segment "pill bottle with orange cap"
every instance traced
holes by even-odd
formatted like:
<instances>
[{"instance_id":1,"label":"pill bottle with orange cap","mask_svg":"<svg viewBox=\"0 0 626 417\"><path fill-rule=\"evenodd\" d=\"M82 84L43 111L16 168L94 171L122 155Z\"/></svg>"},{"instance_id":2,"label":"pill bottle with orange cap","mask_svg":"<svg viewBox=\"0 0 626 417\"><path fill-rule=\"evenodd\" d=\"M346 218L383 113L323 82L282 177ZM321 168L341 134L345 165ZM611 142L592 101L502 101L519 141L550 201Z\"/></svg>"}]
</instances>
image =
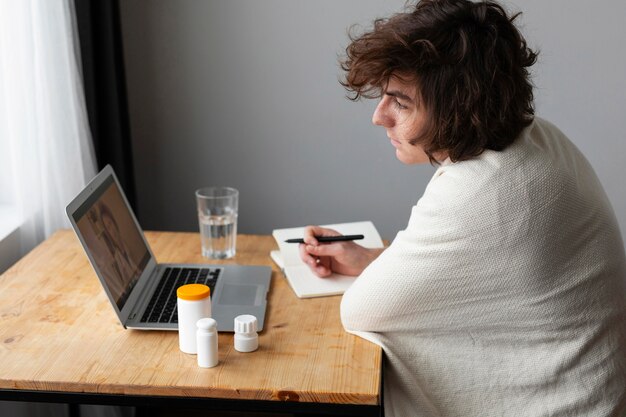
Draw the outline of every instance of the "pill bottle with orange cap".
<instances>
[{"instance_id":1,"label":"pill bottle with orange cap","mask_svg":"<svg viewBox=\"0 0 626 417\"><path fill-rule=\"evenodd\" d=\"M211 311L210 288L202 284L188 284L177 288L178 328L179 334L179 346L181 351L186 353L193 354L197 353L196 331L197 329L196 324L200 319L211 317Z\"/></svg>"}]
</instances>

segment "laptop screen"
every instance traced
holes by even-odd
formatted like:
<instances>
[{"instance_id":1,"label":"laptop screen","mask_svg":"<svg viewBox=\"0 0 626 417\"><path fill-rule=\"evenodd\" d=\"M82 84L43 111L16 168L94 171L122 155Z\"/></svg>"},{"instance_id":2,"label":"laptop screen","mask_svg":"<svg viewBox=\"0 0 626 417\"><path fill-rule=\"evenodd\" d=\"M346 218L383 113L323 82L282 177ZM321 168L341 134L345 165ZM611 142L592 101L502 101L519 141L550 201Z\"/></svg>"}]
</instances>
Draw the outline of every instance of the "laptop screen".
<instances>
[{"instance_id":1,"label":"laptop screen","mask_svg":"<svg viewBox=\"0 0 626 417\"><path fill-rule=\"evenodd\" d=\"M87 248L92 257L96 267L105 281L109 291L117 306L121 310L144 269L150 258L150 253L136 225L114 178L110 175L72 215Z\"/></svg>"}]
</instances>

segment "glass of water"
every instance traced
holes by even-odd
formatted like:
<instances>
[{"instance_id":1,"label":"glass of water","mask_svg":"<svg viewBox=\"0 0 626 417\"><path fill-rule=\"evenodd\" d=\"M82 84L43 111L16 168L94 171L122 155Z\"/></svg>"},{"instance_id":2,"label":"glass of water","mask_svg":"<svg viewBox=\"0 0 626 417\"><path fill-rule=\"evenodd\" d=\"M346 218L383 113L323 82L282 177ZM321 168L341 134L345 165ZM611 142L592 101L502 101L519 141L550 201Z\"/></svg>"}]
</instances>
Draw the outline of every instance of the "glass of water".
<instances>
[{"instance_id":1,"label":"glass of water","mask_svg":"<svg viewBox=\"0 0 626 417\"><path fill-rule=\"evenodd\" d=\"M202 255L208 258L219 259L224 259L233 257L236 252L237 220L238 210L238 201L239 193L236 189L229 187L206 187L197 190L195 194L196 196L200 231L202 244Z\"/></svg>"}]
</instances>

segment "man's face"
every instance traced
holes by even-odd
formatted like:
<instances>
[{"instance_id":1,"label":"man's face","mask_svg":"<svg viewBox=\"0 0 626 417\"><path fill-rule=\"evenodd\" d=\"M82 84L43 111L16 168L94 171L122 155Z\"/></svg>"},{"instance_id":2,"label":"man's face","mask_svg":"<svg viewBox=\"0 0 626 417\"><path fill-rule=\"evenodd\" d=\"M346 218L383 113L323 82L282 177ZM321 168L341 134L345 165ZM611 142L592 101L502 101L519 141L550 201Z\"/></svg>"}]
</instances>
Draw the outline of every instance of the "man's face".
<instances>
[{"instance_id":1,"label":"man's face","mask_svg":"<svg viewBox=\"0 0 626 417\"><path fill-rule=\"evenodd\" d=\"M416 139L419 135L426 122L427 113L418 97L416 83L403 80L397 77L392 76L383 92L383 95L372 117L372 122L376 125L384 127L392 144L396 149L396 157L405 164L416 164L429 162L429 158L420 144L411 144L410 141Z\"/></svg>"}]
</instances>

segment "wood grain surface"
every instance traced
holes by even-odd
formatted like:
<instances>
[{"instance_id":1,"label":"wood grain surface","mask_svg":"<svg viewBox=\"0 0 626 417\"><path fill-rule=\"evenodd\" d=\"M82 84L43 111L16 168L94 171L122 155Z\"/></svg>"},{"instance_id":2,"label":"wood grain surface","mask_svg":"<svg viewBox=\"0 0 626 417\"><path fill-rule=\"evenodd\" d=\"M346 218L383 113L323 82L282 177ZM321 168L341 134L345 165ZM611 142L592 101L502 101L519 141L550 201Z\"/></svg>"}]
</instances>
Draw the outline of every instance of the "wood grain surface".
<instances>
[{"instance_id":1,"label":"wood grain surface","mask_svg":"<svg viewBox=\"0 0 626 417\"><path fill-rule=\"evenodd\" d=\"M58 232L31 252L0 277L0 388L76 392L314 402L348 404L379 404L382 349L344 331L339 320L340 296L299 300L291 290L282 274L270 260L269 252L277 247L270 236L239 235L235 259L214 262L262 265L271 265L273 269L265 329L260 335L258 352L240 353L234 350L232 333L219 333L219 366L208 369L198 368L195 356L179 352L177 332L125 330L120 324L74 233L68 230ZM146 232L146 236L159 262L209 263L200 253L200 239L197 233Z\"/></svg>"}]
</instances>

